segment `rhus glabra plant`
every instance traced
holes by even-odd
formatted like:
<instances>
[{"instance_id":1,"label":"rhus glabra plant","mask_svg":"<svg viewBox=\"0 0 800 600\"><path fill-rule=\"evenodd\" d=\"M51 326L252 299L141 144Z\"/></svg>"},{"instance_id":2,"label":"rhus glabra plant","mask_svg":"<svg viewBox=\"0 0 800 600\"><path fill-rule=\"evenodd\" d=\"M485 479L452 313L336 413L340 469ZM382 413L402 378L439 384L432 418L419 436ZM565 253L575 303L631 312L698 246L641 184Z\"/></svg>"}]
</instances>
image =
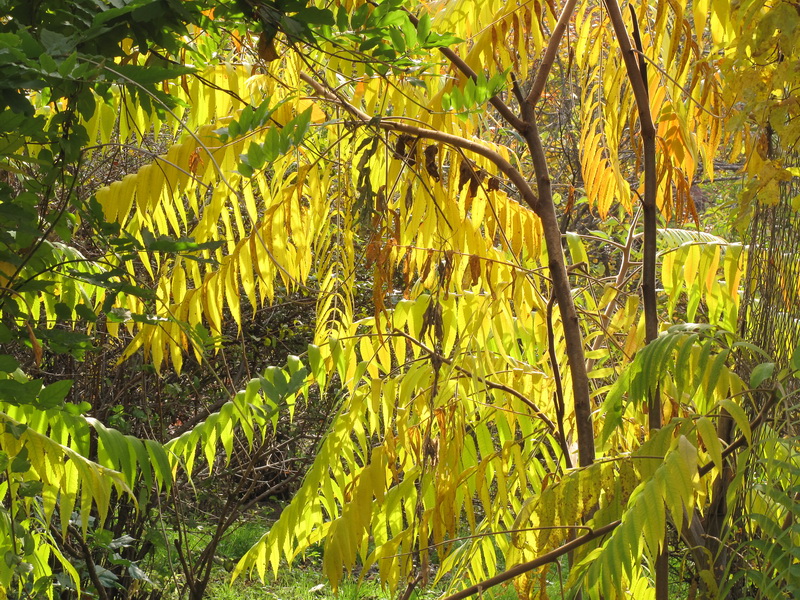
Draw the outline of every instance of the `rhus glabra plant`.
<instances>
[{"instance_id":1,"label":"rhus glabra plant","mask_svg":"<svg viewBox=\"0 0 800 600\"><path fill-rule=\"evenodd\" d=\"M86 541L91 517L102 524L111 501L126 497L137 508L179 506L194 475L226 468L237 447L261 451L298 412L324 405L324 436L301 447L314 458L281 517L234 568L234 577L278 571L311 546L322 545L324 571L334 589L357 564L406 599L420 586L446 581L455 600L512 580L519 598L546 597L548 579L569 555L568 594L590 597L668 598L670 557L684 556L693 592L711 598L796 589L796 409L792 381L800 365L793 346L760 351L741 318L743 295L766 304L764 289L748 278L746 247L700 230L693 183L716 176L715 159L737 164L742 174L741 229L756 206L789 202L783 225L790 228L797 202L787 191L798 172L786 151L797 143L793 28L800 18L791 2L506 2L190 2L148 0L63 3L52 0L21 7L2 2L2 177L0 278L2 399L5 509L0 541L8 552L0 583L8 594L52 593L53 565L100 596L110 593L86 554L84 581L65 552L70 536ZM68 380L45 381L43 362L60 353L81 361L101 338L125 344L119 360L134 359L163 379L206 368L225 386L244 390L197 409L182 434L178 417L161 423L161 436L125 435L88 415L93 408L70 400ZM313 299L313 339L301 356L282 356L279 367L250 374L246 333L261 312L291 293ZM178 548L191 598L205 594L214 552ZM241 342L240 368L212 369L233 338ZM795 282L778 274L771 285L789 313ZM217 543L232 519L222 517L213 539Z\"/></svg>"}]
</instances>

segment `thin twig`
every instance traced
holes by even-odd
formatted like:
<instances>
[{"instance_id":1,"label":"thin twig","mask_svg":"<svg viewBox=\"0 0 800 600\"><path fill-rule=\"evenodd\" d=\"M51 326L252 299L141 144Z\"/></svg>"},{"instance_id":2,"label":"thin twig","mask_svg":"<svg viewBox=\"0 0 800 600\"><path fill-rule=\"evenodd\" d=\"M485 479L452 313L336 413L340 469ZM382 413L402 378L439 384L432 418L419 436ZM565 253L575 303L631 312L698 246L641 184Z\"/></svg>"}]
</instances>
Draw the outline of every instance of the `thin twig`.
<instances>
[{"instance_id":1,"label":"thin twig","mask_svg":"<svg viewBox=\"0 0 800 600\"><path fill-rule=\"evenodd\" d=\"M92 552L88 545L81 535L71 524L67 529L77 540L84 557L89 577L96 589L98 597L102 600L108 600L108 596L105 588L99 578L97 572L97 568L92 556Z\"/></svg>"},{"instance_id":2,"label":"thin twig","mask_svg":"<svg viewBox=\"0 0 800 600\"><path fill-rule=\"evenodd\" d=\"M564 427L565 405L560 369L555 344L555 338L553 324L553 307L556 299L555 294L552 294L547 304L546 316L547 326L548 350L555 386L555 398L556 422L558 429L558 433L559 441L567 468L573 468L572 460L570 456Z\"/></svg>"},{"instance_id":3,"label":"thin twig","mask_svg":"<svg viewBox=\"0 0 800 600\"><path fill-rule=\"evenodd\" d=\"M577 0L568 0L564 7L557 23L552 33L547 47L543 55L542 60L531 88L526 98L526 102L533 108L537 104L544 90L549 74L558 51L558 48L577 4Z\"/></svg>"},{"instance_id":4,"label":"thin twig","mask_svg":"<svg viewBox=\"0 0 800 600\"><path fill-rule=\"evenodd\" d=\"M398 329L394 329L393 333L403 337L419 347L428 354L467 376L475 379L490 388L510 394L517 398L533 410L536 416L544 422L551 432L558 431L552 422L532 401L516 390L506 385L492 382L483 377L474 374L468 370L456 364L450 359L438 353L415 338Z\"/></svg>"}]
</instances>

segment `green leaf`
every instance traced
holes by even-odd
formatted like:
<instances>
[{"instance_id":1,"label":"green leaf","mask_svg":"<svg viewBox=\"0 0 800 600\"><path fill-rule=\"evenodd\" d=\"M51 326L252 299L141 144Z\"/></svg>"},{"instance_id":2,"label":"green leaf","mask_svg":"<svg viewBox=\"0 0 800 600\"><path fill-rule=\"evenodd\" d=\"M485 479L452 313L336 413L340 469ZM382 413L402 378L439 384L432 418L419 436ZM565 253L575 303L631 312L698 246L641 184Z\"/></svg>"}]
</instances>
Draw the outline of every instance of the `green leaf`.
<instances>
[{"instance_id":1,"label":"green leaf","mask_svg":"<svg viewBox=\"0 0 800 600\"><path fill-rule=\"evenodd\" d=\"M279 131L277 148L279 156L287 153L290 148L291 149L293 136L291 131L284 130Z\"/></svg>"},{"instance_id":2,"label":"green leaf","mask_svg":"<svg viewBox=\"0 0 800 600\"><path fill-rule=\"evenodd\" d=\"M451 110L452 104L451 97L451 93L445 92L441 96L442 107L442 111L447 112Z\"/></svg>"},{"instance_id":3,"label":"green leaf","mask_svg":"<svg viewBox=\"0 0 800 600\"><path fill-rule=\"evenodd\" d=\"M53 408L63 403L73 384L73 380L60 380L43 388L39 395L39 408L44 409Z\"/></svg>"},{"instance_id":4,"label":"green leaf","mask_svg":"<svg viewBox=\"0 0 800 600\"><path fill-rule=\"evenodd\" d=\"M760 364L753 369L750 378L750 385L751 389L756 389L765 381L771 377L775 368L775 363L771 362Z\"/></svg>"},{"instance_id":5,"label":"green leaf","mask_svg":"<svg viewBox=\"0 0 800 600\"><path fill-rule=\"evenodd\" d=\"M0 380L0 401L8 402L17 405L25 404L32 405L36 403L38 394L41 389L42 380L35 380L27 382L20 382L10 379L5 380Z\"/></svg>"},{"instance_id":6,"label":"green leaf","mask_svg":"<svg viewBox=\"0 0 800 600\"><path fill-rule=\"evenodd\" d=\"M314 344L309 344L307 352L311 371L319 386L324 389L327 379L327 372L320 348Z\"/></svg>"},{"instance_id":7,"label":"green leaf","mask_svg":"<svg viewBox=\"0 0 800 600\"><path fill-rule=\"evenodd\" d=\"M281 154L280 150L281 142L279 129L275 128L271 128L267 133L262 147L263 153L263 159L259 166L259 167L265 163L271 163Z\"/></svg>"},{"instance_id":8,"label":"green leaf","mask_svg":"<svg viewBox=\"0 0 800 600\"><path fill-rule=\"evenodd\" d=\"M245 162L240 162L237 167L237 170L243 177L248 178L252 177L255 171L250 165Z\"/></svg>"},{"instance_id":9,"label":"green leaf","mask_svg":"<svg viewBox=\"0 0 800 600\"><path fill-rule=\"evenodd\" d=\"M509 70L495 74L489 81L488 86L490 90L490 95L493 96L500 92L504 86L508 75Z\"/></svg>"},{"instance_id":10,"label":"green leaf","mask_svg":"<svg viewBox=\"0 0 800 600\"><path fill-rule=\"evenodd\" d=\"M0 357L0 370L9 373L14 372L19 366L18 362L13 356L6 354L2 354Z\"/></svg>"},{"instance_id":11,"label":"green leaf","mask_svg":"<svg viewBox=\"0 0 800 600\"><path fill-rule=\"evenodd\" d=\"M464 88L463 93L464 102L463 104L464 108L471 108L475 104L476 98L476 83L472 78L468 79Z\"/></svg>"},{"instance_id":12,"label":"green leaf","mask_svg":"<svg viewBox=\"0 0 800 600\"><path fill-rule=\"evenodd\" d=\"M423 48L437 48L450 46L459 43L463 42L463 40L450 34L444 34L430 33Z\"/></svg>"},{"instance_id":13,"label":"green leaf","mask_svg":"<svg viewBox=\"0 0 800 600\"><path fill-rule=\"evenodd\" d=\"M265 148L260 144L255 142L250 144L246 157L246 164L247 164L254 169L260 169L264 164L266 157Z\"/></svg>"},{"instance_id":14,"label":"green leaf","mask_svg":"<svg viewBox=\"0 0 800 600\"><path fill-rule=\"evenodd\" d=\"M42 70L45 71L47 75L56 75L58 71L58 65L50 54L46 53L40 56L39 60Z\"/></svg>"},{"instance_id":15,"label":"green leaf","mask_svg":"<svg viewBox=\"0 0 800 600\"><path fill-rule=\"evenodd\" d=\"M92 308L85 304L79 304L75 306L75 311L78 316L84 319L89 322L94 322L97 320L97 316L95 312Z\"/></svg>"},{"instance_id":16,"label":"green leaf","mask_svg":"<svg viewBox=\"0 0 800 600\"><path fill-rule=\"evenodd\" d=\"M57 32L46 29L41 29L39 36L40 41L50 55L55 56L61 56L69 54L75 46L77 39L74 35L69 37Z\"/></svg>"},{"instance_id":17,"label":"green leaf","mask_svg":"<svg viewBox=\"0 0 800 600\"><path fill-rule=\"evenodd\" d=\"M406 16L406 17L401 26L402 31L404 36L407 48L415 48L418 44L418 35L417 30Z\"/></svg>"},{"instance_id":18,"label":"green leaf","mask_svg":"<svg viewBox=\"0 0 800 600\"><path fill-rule=\"evenodd\" d=\"M295 117L292 121L294 129L292 142L297 146L299 146L308 131L312 114L312 107L310 107Z\"/></svg>"},{"instance_id":19,"label":"green leaf","mask_svg":"<svg viewBox=\"0 0 800 600\"><path fill-rule=\"evenodd\" d=\"M350 20L351 25L351 29L356 30L360 29L366 22L372 7L366 3L359 6L355 11L352 16Z\"/></svg>"},{"instance_id":20,"label":"green leaf","mask_svg":"<svg viewBox=\"0 0 800 600\"><path fill-rule=\"evenodd\" d=\"M747 441L749 445L752 440L752 434L749 421L743 409L733 400L729 398L726 398L719 403L732 417Z\"/></svg>"},{"instance_id":21,"label":"green leaf","mask_svg":"<svg viewBox=\"0 0 800 600\"><path fill-rule=\"evenodd\" d=\"M25 481L19 484L18 490L18 494L22 497L26 497L30 498L41 495L43 488L43 483L40 481Z\"/></svg>"},{"instance_id":22,"label":"green leaf","mask_svg":"<svg viewBox=\"0 0 800 600\"><path fill-rule=\"evenodd\" d=\"M431 21L430 16L427 12L418 20L417 31L417 37L420 43L424 44L426 43L431 30Z\"/></svg>"},{"instance_id":23,"label":"green leaf","mask_svg":"<svg viewBox=\"0 0 800 600\"><path fill-rule=\"evenodd\" d=\"M341 5L338 9L336 17L336 25L339 31L344 32L349 29L349 16L346 8Z\"/></svg>"},{"instance_id":24,"label":"green leaf","mask_svg":"<svg viewBox=\"0 0 800 600\"><path fill-rule=\"evenodd\" d=\"M16 423L9 421L5 421L5 431L13 436L18 441L28 428L27 424L21 423Z\"/></svg>"},{"instance_id":25,"label":"green leaf","mask_svg":"<svg viewBox=\"0 0 800 600\"><path fill-rule=\"evenodd\" d=\"M572 260L572 265L582 263L589 265L589 258L579 235L574 232L567 232L566 234L568 246Z\"/></svg>"},{"instance_id":26,"label":"green leaf","mask_svg":"<svg viewBox=\"0 0 800 600\"><path fill-rule=\"evenodd\" d=\"M95 568L97 575L98 580L104 588L113 588L118 587L118 578L116 574L109 570L98 565Z\"/></svg>"},{"instance_id":27,"label":"green leaf","mask_svg":"<svg viewBox=\"0 0 800 600\"><path fill-rule=\"evenodd\" d=\"M197 70L194 67L182 66L161 67L152 65L136 65L132 64L120 65L116 64L107 69L114 74L119 74L121 83L128 84L131 82L137 84L146 86L155 84L184 75L192 74Z\"/></svg>"},{"instance_id":28,"label":"green leaf","mask_svg":"<svg viewBox=\"0 0 800 600\"><path fill-rule=\"evenodd\" d=\"M404 53L406 50L406 41L402 31L393 27L389 29L389 35L396 50L400 53Z\"/></svg>"},{"instance_id":29,"label":"green leaf","mask_svg":"<svg viewBox=\"0 0 800 600\"><path fill-rule=\"evenodd\" d=\"M110 541L107 545L109 549L115 550L120 548L131 547L136 540L129 535L124 535Z\"/></svg>"},{"instance_id":30,"label":"green leaf","mask_svg":"<svg viewBox=\"0 0 800 600\"><path fill-rule=\"evenodd\" d=\"M72 52L61 64L58 69L59 74L66 77L72 73L75 68L77 64L78 56L78 52ZM87 95L86 97L93 102L93 96Z\"/></svg>"},{"instance_id":31,"label":"green leaf","mask_svg":"<svg viewBox=\"0 0 800 600\"><path fill-rule=\"evenodd\" d=\"M12 473L26 473L31 468L31 464L28 458L28 451L27 446L23 446L17 455L12 459L10 467Z\"/></svg>"},{"instance_id":32,"label":"green leaf","mask_svg":"<svg viewBox=\"0 0 800 600\"><path fill-rule=\"evenodd\" d=\"M726 349L718 355L713 361L709 371L706 386L706 397L711 398L723 368L730 354L730 350Z\"/></svg>"},{"instance_id":33,"label":"green leaf","mask_svg":"<svg viewBox=\"0 0 800 600\"><path fill-rule=\"evenodd\" d=\"M308 373L305 368L302 368L292 374L286 388L286 395L294 394L298 392L303 386L306 380Z\"/></svg>"},{"instance_id":34,"label":"green leaf","mask_svg":"<svg viewBox=\"0 0 800 600\"><path fill-rule=\"evenodd\" d=\"M327 9L322 9L308 5L296 13L296 18L301 21L308 24L332 26L336 24L332 11Z\"/></svg>"},{"instance_id":35,"label":"green leaf","mask_svg":"<svg viewBox=\"0 0 800 600\"><path fill-rule=\"evenodd\" d=\"M700 417L697 421L697 430L710 456L714 463L718 468L722 468L722 447L716 429L711 421L708 417Z\"/></svg>"},{"instance_id":36,"label":"green leaf","mask_svg":"<svg viewBox=\"0 0 800 600\"><path fill-rule=\"evenodd\" d=\"M237 137L240 132L246 132L251 130L252 128L254 113L252 106L247 105L242 111L239 116L238 121L232 121L229 126L229 135L232 137Z\"/></svg>"},{"instance_id":37,"label":"green leaf","mask_svg":"<svg viewBox=\"0 0 800 600\"><path fill-rule=\"evenodd\" d=\"M169 489L172 482L172 471L169 458L163 446L157 442L152 440L143 440L148 454L150 456L154 474L159 484Z\"/></svg>"},{"instance_id":38,"label":"green leaf","mask_svg":"<svg viewBox=\"0 0 800 600\"><path fill-rule=\"evenodd\" d=\"M127 567L128 573L132 579L137 580L143 581L152 585L153 583L149 578L145 572L135 563L131 562Z\"/></svg>"},{"instance_id":39,"label":"green leaf","mask_svg":"<svg viewBox=\"0 0 800 600\"><path fill-rule=\"evenodd\" d=\"M789 363L791 368L794 372L800 371L800 345L794 351L792 355Z\"/></svg>"},{"instance_id":40,"label":"green leaf","mask_svg":"<svg viewBox=\"0 0 800 600\"><path fill-rule=\"evenodd\" d=\"M408 18L405 12L401 10L391 10L374 21L375 27L382 28L393 26L402 26L403 20ZM374 17L379 13L377 9L373 14Z\"/></svg>"},{"instance_id":41,"label":"green leaf","mask_svg":"<svg viewBox=\"0 0 800 600\"><path fill-rule=\"evenodd\" d=\"M359 48L360 51L365 52L381 44L383 40L380 36L373 34L373 35L366 37L365 40L360 43Z\"/></svg>"}]
</instances>

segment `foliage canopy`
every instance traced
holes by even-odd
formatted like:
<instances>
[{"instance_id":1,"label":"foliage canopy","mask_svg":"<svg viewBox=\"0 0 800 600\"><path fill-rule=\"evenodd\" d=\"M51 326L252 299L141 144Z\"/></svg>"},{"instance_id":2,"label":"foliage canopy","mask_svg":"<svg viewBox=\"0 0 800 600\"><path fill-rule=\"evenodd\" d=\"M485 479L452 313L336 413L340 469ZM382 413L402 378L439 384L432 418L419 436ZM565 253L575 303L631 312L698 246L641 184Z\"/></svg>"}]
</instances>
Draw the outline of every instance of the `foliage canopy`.
<instances>
[{"instance_id":1,"label":"foliage canopy","mask_svg":"<svg viewBox=\"0 0 800 600\"><path fill-rule=\"evenodd\" d=\"M305 406L335 396L336 408L297 493L268 532L238 563L233 574L275 572L314 544L324 545L324 571L335 588L347 570L375 567L392 591L446 579L456 599L511 578L521 598L546 597L546 578L559 555L570 552L569 590L594 598L664 598L661 559L668 547L689 555L696 586L708 597L797 594L797 418L793 379L800 366L795 329L767 356L748 335L742 298L766 298L747 275L748 250L741 241L755 207L788 203L795 219L793 150L798 139L796 8L791 2L630 2L522 2L455 0L446 2L97 0L22 2L0 0L0 399L2 483L0 590L9 595L52 594L54 571L73 590L87 584L64 550L69 535L83 539L123 500L142 509L170 499L199 469L225 469L239 440L252 449ZM46 376L52 356L91 357L103 339L125 345L120 360L141 360L163 375L204 366L264 308L293 291L316 299L313 341L304 354L235 384L244 389L176 438L129 436L90 416L94 407L69 396L72 381ZM723 162L741 171L742 190L723 236L702 231L695 183L717 179ZM782 274L772 282L788 313L799 283ZM98 569L87 561L88 585L104 596ZM358 296L365 279L372 294Z\"/></svg>"}]
</instances>

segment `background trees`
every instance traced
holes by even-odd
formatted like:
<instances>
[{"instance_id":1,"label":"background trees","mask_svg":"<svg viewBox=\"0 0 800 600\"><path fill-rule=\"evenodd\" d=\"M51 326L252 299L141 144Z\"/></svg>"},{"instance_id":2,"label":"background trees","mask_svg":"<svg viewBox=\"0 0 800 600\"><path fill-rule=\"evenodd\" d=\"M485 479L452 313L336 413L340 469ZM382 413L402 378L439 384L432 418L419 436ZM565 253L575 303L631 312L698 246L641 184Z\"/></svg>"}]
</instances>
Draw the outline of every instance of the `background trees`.
<instances>
[{"instance_id":1,"label":"background trees","mask_svg":"<svg viewBox=\"0 0 800 600\"><path fill-rule=\"evenodd\" d=\"M682 557L694 589L705 596L787 593L795 588L796 426L791 378L798 367L793 319L782 320L788 344L767 345L738 316L791 310L796 278L777 267L774 242L756 238L774 257L757 263L772 279L746 278L744 246L686 224L700 221L692 184L714 179L721 156L745 172L738 224L744 233L754 203L787 203L775 226L795 217L790 183L796 168L782 155L795 144L793 7L788 3L633 3L628 13L615 3L450 2L427 6L397 2L324 4L243 2L214 4L142 0L128 3L46 2L4 7L2 249L3 379L3 545L8 552L0 583L12 595L51 590L54 569L64 587L90 586L101 596L114 593L113 578L140 578L137 562L150 548L132 542L114 558L101 538L143 525L153 507L177 516L177 553L191 597L204 595L219 538L251 499L276 492L304 471L303 482L268 533L241 560L233 573L276 571L313 544L323 544L323 568L334 587L356 563L402 593L444 578L459 598L514 576L520 597L540 597L557 556L571 552L567 588L591 596L666 597L665 556ZM209 547L194 552L181 529L189 481L227 471L237 474L217 504L216 528ZM263 323L272 306L296 302L309 307L290 316L309 346Z\"/></svg>"}]
</instances>

